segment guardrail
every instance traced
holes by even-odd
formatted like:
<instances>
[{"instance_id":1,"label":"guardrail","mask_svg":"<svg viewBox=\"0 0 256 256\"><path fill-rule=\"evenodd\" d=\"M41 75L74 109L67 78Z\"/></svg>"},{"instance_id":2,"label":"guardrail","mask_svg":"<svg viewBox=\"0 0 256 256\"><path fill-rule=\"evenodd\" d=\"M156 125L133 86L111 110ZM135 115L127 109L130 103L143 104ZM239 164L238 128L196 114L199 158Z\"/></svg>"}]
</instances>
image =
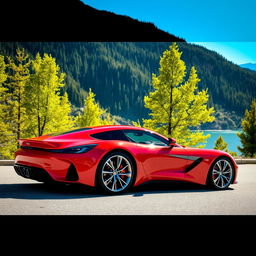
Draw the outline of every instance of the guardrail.
<instances>
[{"instance_id":1,"label":"guardrail","mask_svg":"<svg viewBox=\"0 0 256 256\"><path fill-rule=\"evenodd\" d=\"M0 160L0 166L13 166L14 164L14 160Z\"/></svg>"},{"instance_id":2,"label":"guardrail","mask_svg":"<svg viewBox=\"0 0 256 256\"><path fill-rule=\"evenodd\" d=\"M242 159L235 159L236 163L239 164L256 164L256 158L252 159L246 159L240 158Z\"/></svg>"},{"instance_id":3,"label":"guardrail","mask_svg":"<svg viewBox=\"0 0 256 256\"><path fill-rule=\"evenodd\" d=\"M252 159L248 159L238 158L240 159L235 159L236 163L239 164L256 164L256 158ZM0 166L13 166L14 164L14 160L0 160Z\"/></svg>"}]
</instances>

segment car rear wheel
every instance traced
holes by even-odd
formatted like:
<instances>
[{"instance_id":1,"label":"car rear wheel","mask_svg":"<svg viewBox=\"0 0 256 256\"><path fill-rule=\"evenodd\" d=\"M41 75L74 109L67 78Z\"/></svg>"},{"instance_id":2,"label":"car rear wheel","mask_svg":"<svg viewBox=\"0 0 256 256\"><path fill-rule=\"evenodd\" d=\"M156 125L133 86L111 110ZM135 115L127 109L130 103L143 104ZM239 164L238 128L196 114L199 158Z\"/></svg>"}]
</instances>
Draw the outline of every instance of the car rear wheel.
<instances>
[{"instance_id":1,"label":"car rear wheel","mask_svg":"<svg viewBox=\"0 0 256 256\"><path fill-rule=\"evenodd\" d=\"M113 152L102 159L98 167L97 174L97 179L99 187L105 192L112 194L117 194L122 193L128 189L132 184L134 179L135 173L135 168L133 162L130 157L126 154L121 152Z\"/></svg>"},{"instance_id":2,"label":"car rear wheel","mask_svg":"<svg viewBox=\"0 0 256 256\"><path fill-rule=\"evenodd\" d=\"M221 157L216 160L212 165L209 171L208 178L208 184L213 188L219 190L223 190L229 187L229 186L232 182L234 178L234 168L233 164L229 158L225 157Z\"/></svg>"}]
</instances>

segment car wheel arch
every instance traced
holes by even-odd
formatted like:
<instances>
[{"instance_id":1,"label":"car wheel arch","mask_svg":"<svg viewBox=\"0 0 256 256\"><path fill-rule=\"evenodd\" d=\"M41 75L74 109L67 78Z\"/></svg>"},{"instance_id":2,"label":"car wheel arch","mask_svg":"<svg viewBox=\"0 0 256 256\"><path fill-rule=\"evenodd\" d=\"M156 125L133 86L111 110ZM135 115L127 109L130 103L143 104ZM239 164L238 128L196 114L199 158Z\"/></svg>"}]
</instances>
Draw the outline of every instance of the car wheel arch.
<instances>
[{"instance_id":1,"label":"car wheel arch","mask_svg":"<svg viewBox=\"0 0 256 256\"><path fill-rule=\"evenodd\" d=\"M209 177L211 170L215 164L217 162L221 159L228 159L230 163L232 166L234 173L233 177L232 178L231 184L233 184L236 174L236 169L232 158L228 156L223 154L224 155L220 155L213 160L208 170L206 182L206 185L209 185L209 181L210 177Z\"/></svg>"},{"instance_id":2,"label":"car wheel arch","mask_svg":"<svg viewBox=\"0 0 256 256\"><path fill-rule=\"evenodd\" d=\"M134 181L136 180L137 176L137 170L138 166L134 156L128 151L124 149L120 148L117 148L113 149L109 151L105 154L103 155L98 164L97 167L95 174L95 185L97 185L96 182L97 180L96 175L97 177L97 172L98 168L103 160L109 155L110 155L116 152L117 153L122 153L128 155L131 160L134 167L135 177L134 176Z\"/></svg>"}]
</instances>

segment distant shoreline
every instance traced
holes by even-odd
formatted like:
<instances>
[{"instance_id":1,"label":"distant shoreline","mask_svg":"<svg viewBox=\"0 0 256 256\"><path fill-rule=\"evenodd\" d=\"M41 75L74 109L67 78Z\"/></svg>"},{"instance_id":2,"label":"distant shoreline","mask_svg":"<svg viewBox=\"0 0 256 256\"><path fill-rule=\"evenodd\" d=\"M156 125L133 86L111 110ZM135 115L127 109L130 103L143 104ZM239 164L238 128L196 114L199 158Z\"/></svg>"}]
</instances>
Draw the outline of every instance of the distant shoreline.
<instances>
[{"instance_id":1,"label":"distant shoreline","mask_svg":"<svg viewBox=\"0 0 256 256\"><path fill-rule=\"evenodd\" d=\"M242 130L233 130L229 129L223 130L211 129L213 130L210 129L206 129L208 130L193 130L191 131L196 131L211 132L226 132L229 133L227 132L232 133L242 132Z\"/></svg>"},{"instance_id":2,"label":"distant shoreline","mask_svg":"<svg viewBox=\"0 0 256 256\"><path fill-rule=\"evenodd\" d=\"M228 143L228 149L233 152L235 152L239 155L241 155L241 153L238 149L237 146L242 146L241 143L240 139L237 134L238 132L242 132L242 130L233 130L229 129L225 130L218 130L214 129L212 130L208 129L206 130L196 130L204 133L204 135L210 134L211 135L210 138L208 138L206 143L205 146L206 149L210 149L214 148L215 143L219 136L222 136L225 142Z\"/></svg>"}]
</instances>

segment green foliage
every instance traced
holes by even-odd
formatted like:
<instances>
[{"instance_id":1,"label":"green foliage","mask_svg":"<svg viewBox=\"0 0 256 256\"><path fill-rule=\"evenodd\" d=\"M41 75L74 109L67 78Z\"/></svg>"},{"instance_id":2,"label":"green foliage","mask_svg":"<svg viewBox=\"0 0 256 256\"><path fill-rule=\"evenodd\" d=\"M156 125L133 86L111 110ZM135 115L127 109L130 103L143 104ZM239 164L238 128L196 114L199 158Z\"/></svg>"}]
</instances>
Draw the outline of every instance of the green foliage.
<instances>
[{"instance_id":1,"label":"green foliage","mask_svg":"<svg viewBox=\"0 0 256 256\"><path fill-rule=\"evenodd\" d=\"M234 157L237 157L239 155L237 153L232 151L228 151L229 154Z\"/></svg>"},{"instance_id":2,"label":"green foliage","mask_svg":"<svg viewBox=\"0 0 256 256\"><path fill-rule=\"evenodd\" d=\"M12 134L10 130L10 123L9 123L7 118L9 109L7 105L7 95L9 95L7 92L7 88L3 85L7 79L6 66L6 64L4 60L4 56L0 56L0 158L10 158L10 154L9 151L14 147L13 144L13 139Z\"/></svg>"},{"instance_id":3,"label":"green foliage","mask_svg":"<svg viewBox=\"0 0 256 256\"><path fill-rule=\"evenodd\" d=\"M89 92L84 101L84 108L82 114L79 114L76 118L75 123L76 121L77 126L82 127L86 127L102 125L108 125L113 124L116 122L115 121L107 111L101 108L99 104L95 101L95 96L90 87Z\"/></svg>"},{"instance_id":4,"label":"green foliage","mask_svg":"<svg viewBox=\"0 0 256 256\"><path fill-rule=\"evenodd\" d=\"M248 157L255 157L256 153L256 99L254 99L251 104L251 106L250 110L246 110L244 119L242 121L242 132L237 134L239 137L242 144L242 148L238 146L238 148L242 153L243 156Z\"/></svg>"},{"instance_id":5,"label":"green foliage","mask_svg":"<svg viewBox=\"0 0 256 256\"><path fill-rule=\"evenodd\" d=\"M181 60L181 54L176 43L173 43L163 54L160 60L159 76L153 74L152 77L153 90L144 99L146 108L150 109L150 119L143 119L143 126L156 131L168 137L176 138L178 143L187 146L198 146L199 143L204 142L210 135L204 135L203 132L194 132L190 130L193 127L197 127L201 124L207 122L211 122L215 119L212 115L215 109L207 107L208 97L207 90L198 91L197 84L200 80L197 75L196 69L192 66L188 79L185 81L186 69L185 62Z\"/></svg>"},{"instance_id":6,"label":"green foliage","mask_svg":"<svg viewBox=\"0 0 256 256\"><path fill-rule=\"evenodd\" d=\"M7 74L5 73L6 65L4 61L4 56L1 56L0 54L0 84L1 86L3 82L4 83L7 78Z\"/></svg>"},{"instance_id":7,"label":"green foliage","mask_svg":"<svg viewBox=\"0 0 256 256\"><path fill-rule=\"evenodd\" d=\"M117 118L113 116L105 109L101 108L99 104L95 102L95 95L90 88L89 93L81 92L85 96L85 104L84 111L75 118L71 114L72 110L69 100L68 94L64 89L64 93L60 91L65 85L65 74L60 72L60 68L57 64L55 59L49 54L44 53L42 56L38 52L34 59L26 53L24 49L17 49L16 56L0 56L0 158L8 159L12 159L18 147L18 139L23 138L27 138L40 136L51 133L69 130L77 125L82 126L107 125L117 123Z\"/></svg>"},{"instance_id":8,"label":"green foliage","mask_svg":"<svg viewBox=\"0 0 256 256\"><path fill-rule=\"evenodd\" d=\"M56 42L0 42L0 54L7 55L14 54L17 47L23 47L34 57L38 51L41 55L46 52L50 53L56 58L61 69L66 74L65 79L65 86L61 88L61 93L67 92L72 105L78 107L82 107L84 103L85 93L93 84L93 91L97 95L97 99L103 108L109 108L110 114L119 115L126 119L135 120L147 118L149 111L144 106L144 96L150 92L151 76L152 72L158 75L159 57L169 46L169 42ZM241 120L246 109L248 109L253 98L256 98L256 73L247 69L243 69L222 57L214 51L210 51L205 48L189 43L178 43L179 48L182 52L182 58L189 71L194 65L201 80L197 85L199 90L208 88L208 92L209 98L207 103L209 107L213 106L216 111L216 120L210 123L206 123L201 126L202 129L235 129L240 128ZM217 113L225 113L225 119Z\"/></svg>"},{"instance_id":9,"label":"green foliage","mask_svg":"<svg viewBox=\"0 0 256 256\"><path fill-rule=\"evenodd\" d=\"M216 139L214 149L228 152L228 143L225 142L222 136L219 136L217 140Z\"/></svg>"},{"instance_id":10,"label":"green foliage","mask_svg":"<svg viewBox=\"0 0 256 256\"><path fill-rule=\"evenodd\" d=\"M132 125L138 127L143 127L143 125L140 120L136 120L138 121L132 121Z\"/></svg>"},{"instance_id":11,"label":"green foliage","mask_svg":"<svg viewBox=\"0 0 256 256\"><path fill-rule=\"evenodd\" d=\"M228 148L228 143L225 142L222 136L219 136L217 140L216 139L214 149L223 151L228 153L234 157L238 156L236 152L229 151Z\"/></svg>"},{"instance_id":12,"label":"green foliage","mask_svg":"<svg viewBox=\"0 0 256 256\"><path fill-rule=\"evenodd\" d=\"M60 88L64 86L64 74L59 72L59 68L54 58L47 54L42 57L38 53L35 59L30 59L23 49L17 49L17 53L14 58L7 56L7 63L5 63L4 58L0 56L0 129L1 133L0 140L0 158L8 159L12 159L18 147L18 139L39 136L49 133L68 130L74 126L73 118L71 115L71 105L69 102L67 92L62 97L60 94Z\"/></svg>"},{"instance_id":13,"label":"green foliage","mask_svg":"<svg viewBox=\"0 0 256 256\"><path fill-rule=\"evenodd\" d=\"M30 69L31 61L28 55L24 49L17 49L15 58L8 57L8 65L9 70L8 75L8 82L7 86L10 94L9 95L8 108L9 106L9 114L12 118L11 119L11 128L12 132L15 136L16 141L24 136L23 132L28 124L27 122L25 100L26 96L25 87L30 77Z\"/></svg>"},{"instance_id":14,"label":"green foliage","mask_svg":"<svg viewBox=\"0 0 256 256\"><path fill-rule=\"evenodd\" d=\"M6 127L4 132L3 130L2 141L2 146L0 150L0 155L4 158L12 158L12 157L18 146L18 140L24 135L23 131L28 124L26 117L25 98L25 86L30 76L30 61L27 54L25 53L24 49L16 49L16 56L12 58L7 56L6 71L6 80L3 86L4 89L2 89L1 96L3 104L1 113L0 114L0 119L2 119L2 126Z\"/></svg>"},{"instance_id":15,"label":"green foliage","mask_svg":"<svg viewBox=\"0 0 256 256\"><path fill-rule=\"evenodd\" d=\"M31 78L27 86L27 96L26 100L27 110L27 116L30 121L30 124L26 131L28 135L40 136L47 133L60 132L73 127L73 122L70 115L71 111L71 107L68 101L68 95L60 96L60 88L64 86L64 73L60 73L60 69L55 60L51 55L45 54L41 58L40 54L37 54L32 64L32 71Z\"/></svg>"}]
</instances>

